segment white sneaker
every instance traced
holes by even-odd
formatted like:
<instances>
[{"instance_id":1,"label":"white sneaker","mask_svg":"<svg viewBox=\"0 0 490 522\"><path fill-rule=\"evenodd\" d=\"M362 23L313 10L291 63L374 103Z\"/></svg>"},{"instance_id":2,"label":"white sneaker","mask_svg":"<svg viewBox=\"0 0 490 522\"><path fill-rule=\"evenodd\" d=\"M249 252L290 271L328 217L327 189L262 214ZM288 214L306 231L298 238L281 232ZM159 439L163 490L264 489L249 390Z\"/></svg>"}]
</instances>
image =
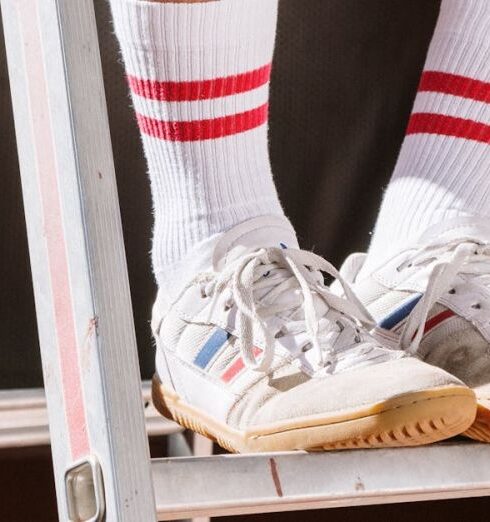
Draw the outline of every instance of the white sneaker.
<instances>
[{"instance_id":1,"label":"white sneaker","mask_svg":"<svg viewBox=\"0 0 490 522\"><path fill-rule=\"evenodd\" d=\"M362 268L366 254L353 254L346 261L341 270L342 275L353 285L358 296L378 321L378 326L396 335L399 340L401 348L427 362L443 369L458 377L475 391L478 405L475 423L464 433L469 437L482 441L490 442L490 223L465 218L447 222L428 230L416 244L399 253L368 274Z\"/></svg>"},{"instance_id":2,"label":"white sneaker","mask_svg":"<svg viewBox=\"0 0 490 522\"><path fill-rule=\"evenodd\" d=\"M229 450L242 452L417 445L452 436L470 427L475 415L474 393L449 374L396 351L383 347L369 335L362 325L372 321L368 313L347 288L348 300L335 296L324 284L320 269L335 277L339 275L329 263L314 254L298 250L294 232L286 218L262 217L241 224L200 250L204 270L192 278L173 302L166 302L164 289L160 290L153 312L152 326L157 345L153 398L161 413L185 426L211 438ZM195 255L191 266L198 267Z\"/></svg>"}]
</instances>

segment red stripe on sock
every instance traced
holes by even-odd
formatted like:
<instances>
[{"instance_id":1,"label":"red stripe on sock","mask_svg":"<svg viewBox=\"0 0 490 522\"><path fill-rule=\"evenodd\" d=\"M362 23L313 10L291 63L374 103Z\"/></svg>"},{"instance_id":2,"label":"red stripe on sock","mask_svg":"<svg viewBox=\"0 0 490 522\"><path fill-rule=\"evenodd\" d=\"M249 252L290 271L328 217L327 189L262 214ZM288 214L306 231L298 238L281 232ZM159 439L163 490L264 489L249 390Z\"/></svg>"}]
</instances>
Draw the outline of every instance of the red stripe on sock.
<instances>
[{"instance_id":1,"label":"red stripe on sock","mask_svg":"<svg viewBox=\"0 0 490 522\"><path fill-rule=\"evenodd\" d=\"M137 118L140 129L142 133L164 140L171 141L198 141L219 138L247 131L255 128L263 124L267 121L268 113L268 102L258 108L241 113L213 119L198 120L190 121L162 121L137 114Z\"/></svg>"},{"instance_id":2,"label":"red stripe on sock","mask_svg":"<svg viewBox=\"0 0 490 522\"><path fill-rule=\"evenodd\" d=\"M207 80L195 81L186 81L180 82L145 80L132 76L128 76L129 85L133 93L148 99L163 101L192 101L217 98L245 92L255 89L267 83L270 77L271 65L269 64L258 69L235 75Z\"/></svg>"},{"instance_id":3,"label":"red stripe on sock","mask_svg":"<svg viewBox=\"0 0 490 522\"><path fill-rule=\"evenodd\" d=\"M431 113L414 113L411 117L407 129L407 135L425 133L449 136L457 137L485 143L490 143L490 126L488 125L471 120L444 115Z\"/></svg>"},{"instance_id":4,"label":"red stripe on sock","mask_svg":"<svg viewBox=\"0 0 490 522\"><path fill-rule=\"evenodd\" d=\"M490 83L463 76L443 72L433 71L425 71L422 75L419 87L419 92L435 92L458 96L483 102L490 103Z\"/></svg>"}]
</instances>

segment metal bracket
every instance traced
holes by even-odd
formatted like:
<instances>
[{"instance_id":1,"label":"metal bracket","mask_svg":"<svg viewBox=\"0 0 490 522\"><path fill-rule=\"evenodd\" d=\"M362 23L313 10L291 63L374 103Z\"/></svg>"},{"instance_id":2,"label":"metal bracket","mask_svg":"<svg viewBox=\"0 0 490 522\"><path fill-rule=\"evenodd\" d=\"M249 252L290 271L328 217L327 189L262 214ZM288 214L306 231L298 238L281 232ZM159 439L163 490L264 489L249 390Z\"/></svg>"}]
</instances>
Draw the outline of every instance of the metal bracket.
<instances>
[{"instance_id":1,"label":"metal bracket","mask_svg":"<svg viewBox=\"0 0 490 522\"><path fill-rule=\"evenodd\" d=\"M74 463L65 473L65 483L67 503L70 522L102 522L105 510L105 499L102 472L100 465L94 455Z\"/></svg>"}]
</instances>

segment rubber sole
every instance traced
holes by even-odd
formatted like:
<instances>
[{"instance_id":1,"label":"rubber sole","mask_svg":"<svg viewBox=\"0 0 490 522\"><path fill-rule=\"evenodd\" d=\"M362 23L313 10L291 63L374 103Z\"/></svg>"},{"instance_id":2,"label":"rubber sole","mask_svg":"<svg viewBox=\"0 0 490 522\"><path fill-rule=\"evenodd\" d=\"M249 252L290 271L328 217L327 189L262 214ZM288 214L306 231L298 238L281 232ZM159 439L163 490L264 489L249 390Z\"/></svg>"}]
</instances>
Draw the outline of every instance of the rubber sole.
<instances>
[{"instance_id":1,"label":"rubber sole","mask_svg":"<svg viewBox=\"0 0 490 522\"><path fill-rule=\"evenodd\" d=\"M462 434L474 440L482 442L490 443L490 399L477 399L477 411L475 420L471 427Z\"/></svg>"},{"instance_id":2,"label":"rubber sole","mask_svg":"<svg viewBox=\"0 0 490 522\"><path fill-rule=\"evenodd\" d=\"M454 386L442 387L404 395L348 413L342 416L334 415L317 416L257 427L252 430L237 430L212 418L202 411L186 403L174 392L160 383L156 375L153 379L152 392L154 405L161 414L185 427L211 439L227 450L241 453L252 452L300 450L321 450L415 446L434 442L460 434L472 426L476 412L476 402L474 393L469 388Z\"/></svg>"}]
</instances>

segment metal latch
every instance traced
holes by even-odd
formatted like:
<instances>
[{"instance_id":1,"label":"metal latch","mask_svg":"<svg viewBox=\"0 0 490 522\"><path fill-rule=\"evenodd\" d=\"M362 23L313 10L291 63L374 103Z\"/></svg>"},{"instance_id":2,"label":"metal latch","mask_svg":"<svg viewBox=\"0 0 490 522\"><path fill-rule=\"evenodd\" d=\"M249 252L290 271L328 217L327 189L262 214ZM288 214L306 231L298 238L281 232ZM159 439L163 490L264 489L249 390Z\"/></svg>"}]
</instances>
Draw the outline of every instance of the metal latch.
<instances>
[{"instance_id":1,"label":"metal latch","mask_svg":"<svg viewBox=\"0 0 490 522\"><path fill-rule=\"evenodd\" d=\"M99 522L103 520L105 508L104 491L102 472L100 465L94 455L74 463L65 473L65 484L69 518L69 522Z\"/></svg>"}]
</instances>

